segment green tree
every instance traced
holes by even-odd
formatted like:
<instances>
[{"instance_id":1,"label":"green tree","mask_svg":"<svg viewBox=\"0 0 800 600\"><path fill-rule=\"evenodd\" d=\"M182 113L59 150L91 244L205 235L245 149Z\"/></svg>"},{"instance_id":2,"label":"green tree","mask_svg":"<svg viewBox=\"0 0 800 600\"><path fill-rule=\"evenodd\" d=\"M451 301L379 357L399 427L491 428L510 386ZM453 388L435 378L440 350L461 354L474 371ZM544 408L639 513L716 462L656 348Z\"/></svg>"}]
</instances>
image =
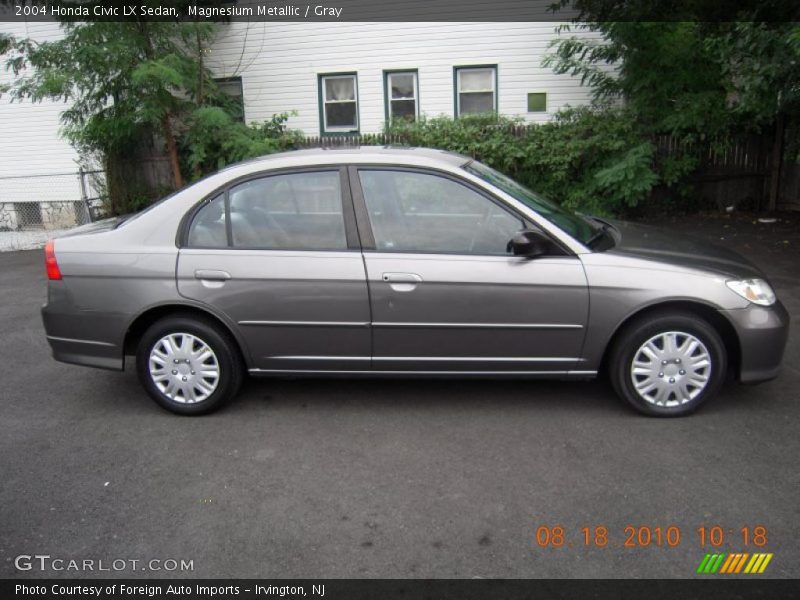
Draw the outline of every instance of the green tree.
<instances>
[{"instance_id":1,"label":"green tree","mask_svg":"<svg viewBox=\"0 0 800 600\"><path fill-rule=\"evenodd\" d=\"M706 41L706 46L719 63L723 77L723 84L726 90L728 106L735 115L748 119L755 119L758 124L769 122L782 115L797 115L800 111L800 22L748 22L729 23L718 35Z\"/></svg>"},{"instance_id":2,"label":"green tree","mask_svg":"<svg viewBox=\"0 0 800 600\"><path fill-rule=\"evenodd\" d=\"M561 0L554 8L570 7L578 12L573 24L562 28L561 34L575 28L600 34L596 36L565 36L553 42L554 51L544 61L557 72L580 76L584 83L591 85L596 104L625 103L643 134L668 133L687 141L710 140L723 145L731 133L747 131L772 131L769 208L774 209L779 191L780 169L786 155L784 148L786 122L796 131L800 122L800 27L796 2L785 0L744 0L727 6L710 0L684 0L676 2L645 0ZM676 182L698 165L700 146L694 146L666 169ZM790 156L800 155L800 143L789 139Z\"/></svg>"},{"instance_id":3,"label":"green tree","mask_svg":"<svg viewBox=\"0 0 800 600\"><path fill-rule=\"evenodd\" d=\"M798 114L800 106L800 26L787 18L797 9L782 0L768 0L758 3L741 3L736 13L722 14L714 3L688 0L676 3L612 0L563 0L560 6L570 6L579 12L575 23L562 29L563 34L575 29L600 33L598 37L566 36L554 41L554 51L544 61L557 72L574 74L593 87L594 100L599 103L625 102L644 128L653 132L706 137L734 130L760 128L774 124L783 114Z\"/></svg>"},{"instance_id":4,"label":"green tree","mask_svg":"<svg viewBox=\"0 0 800 600\"><path fill-rule=\"evenodd\" d=\"M137 142L143 132L155 132L163 139L169 156L174 188L182 187L184 181L179 153L179 131L193 110L206 101L216 88L203 64L202 57L214 34L213 24L189 22L126 21L122 22L63 22L64 38L38 43L30 39L16 39L7 35L0 37L0 52L6 56L6 66L18 76L5 91L14 99L61 100L69 104L62 114L63 135L81 151L96 152L105 157L118 154Z\"/></svg>"},{"instance_id":5,"label":"green tree","mask_svg":"<svg viewBox=\"0 0 800 600\"><path fill-rule=\"evenodd\" d=\"M722 83L721 68L705 45L706 24L691 22L591 22L572 25L565 29L574 28L599 32L603 37L599 39L573 36L555 41L555 52L545 58L545 64L554 68L557 73L568 73L580 77L584 83L590 85L596 103L605 104L623 100L644 127L661 132L682 133L698 131L715 132L727 126L725 111L725 90Z\"/></svg>"},{"instance_id":6,"label":"green tree","mask_svg":"<svg viewBox=\"0 0 800 600\"><path fill-rule=\"evenodd\" d=\"M557 72L574 74L591 86L595 101L603 103L624 100L644 125L656 131L693 135L712 135L732 129L761 127L773 124L781 114L800 112L800 23L779 20L784 2L772 0L735 15L735 20L724 21L701 2L682 2L670 7L672 20L663 20L663 3L643 3L602 0L563 0L562 5L570 4L580 12L574 24L562 28L562 34L575 29L599 32L603 37L567 36L553 41L554 52L545 58L545 63Z\"/></svg>"}]
</instances>

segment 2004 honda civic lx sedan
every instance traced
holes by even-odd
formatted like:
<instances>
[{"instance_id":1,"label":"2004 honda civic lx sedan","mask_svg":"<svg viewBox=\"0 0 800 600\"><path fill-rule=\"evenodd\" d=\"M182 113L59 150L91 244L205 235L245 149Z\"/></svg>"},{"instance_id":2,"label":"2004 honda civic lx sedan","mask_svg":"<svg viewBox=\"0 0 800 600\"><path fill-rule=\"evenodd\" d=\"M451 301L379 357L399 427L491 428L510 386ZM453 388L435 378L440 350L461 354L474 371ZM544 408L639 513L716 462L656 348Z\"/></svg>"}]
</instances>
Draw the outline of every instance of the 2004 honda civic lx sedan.
<instances>
[{"instance_id":1,"label":"2004 honda civic lx sedan","mask_svg":"<svg viewBox=\"0 0 800 600\"><path fill-rule=\"evenodd\" d=\"M616 392L642 413L661 416L685 415L716 394L730 371L743 383L767 380L777 375L788 333L788 316L759 269L737 254L643 226L574 214L549 202L505 176L464 156L428 149L364 148L348 150L312 150L279 154L231 166L132 216L90 224L45 246L49 298L42 310L48 340L58 361L122 370L126 355L135 355L140 382L159 405L181 415L211 412L236 394L245 375L443 376L592 378L605 369Z\"/></svg>"}]
</instances>

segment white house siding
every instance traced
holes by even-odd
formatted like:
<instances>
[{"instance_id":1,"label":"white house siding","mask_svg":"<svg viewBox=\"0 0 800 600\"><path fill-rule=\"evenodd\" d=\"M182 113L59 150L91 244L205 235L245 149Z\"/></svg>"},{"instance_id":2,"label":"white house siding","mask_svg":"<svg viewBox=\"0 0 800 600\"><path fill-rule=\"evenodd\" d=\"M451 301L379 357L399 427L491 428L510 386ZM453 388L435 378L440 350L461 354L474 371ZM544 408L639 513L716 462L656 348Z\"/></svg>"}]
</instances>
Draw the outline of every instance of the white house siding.
<instances>
[{"instance_id":1,"label":"white house siding","mask_svg":"<svg viewBox=\"0 0 800 600\"><path fill-rule=\"evenodd\" d=\"M27 175L45 173L76 171L78 155L58 134L60 127L60 114L68 106L62 102L45 101L37 103L28 101L11 103L7 94L0 98L0 167L3 175ZM18 37L29 37L39 42L60 38L62 34L57 23L51 22L0 22L0 30ZM13 75L2 66L0 73L0 82L7 83L13 80Z\"/></svg>"},{"instance_id":2,"label":"white house siding","mask_svg":"<svg viewBox=\"0 0 800 600\"><path fill-rule=\"evenodd\" d=\"M75 212L84 210L73 203L81 198L80 182L76 174L78 154L59 134L61 113L66 107L65 103L45 101L35 103L28 101L12 102L5 93L0 100L0 230L23 228L27 225L56 229L73 225L84 217ZM2 22L0 30L20 38L29 37L40 42L59 38L62 34L56 22ZM10 83L14 75L5 69L4 63L0 69L0 83Z\"/></svg>"},{"instance_id":3,"label":"white house siding","mask_svg":"<svg viewBox=\"0 0 800 600\"><path fill-rule=\"evenodd\" d=\"M360 130L363 134L381 131L385 119L383 80L383 70L418 69L420 112L428 116L454 115L453 66L495 63L498 67L498 108L500 113L534 122L548 121L560 108L588 103L589 92L576 77L556 74L541 64L559 24L551 22L467 22L463 23L423 22L419 23L235 22L219 25L220 32L209 54L208 66L220 77L241 76L243 87L246 119L250 122L267 120L278 112L297 111L288 124L310 135L319 135L318 74L341 72L358 72ZM547 92L547 113L527 113L528 92Z\"/></svg>"}]
</instances>

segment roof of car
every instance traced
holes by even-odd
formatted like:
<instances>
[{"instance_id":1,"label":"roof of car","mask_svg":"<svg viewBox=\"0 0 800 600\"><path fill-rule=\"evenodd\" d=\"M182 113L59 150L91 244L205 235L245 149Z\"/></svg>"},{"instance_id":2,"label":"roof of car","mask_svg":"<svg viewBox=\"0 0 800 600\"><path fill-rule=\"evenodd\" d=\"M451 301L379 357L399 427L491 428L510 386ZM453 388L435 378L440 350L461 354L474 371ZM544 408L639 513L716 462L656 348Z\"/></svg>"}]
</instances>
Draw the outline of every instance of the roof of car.
<instances>
[{"instance_id":1,"label":"roof of car","mask_svg":"<svg viewBox=\"0 0 800 600\"><path fill-rule=\"evenodd\" d=\"M225 170L238 167L262 165L266 167L291 166L300 166L304 164L323 164L349 162L378 162L383 163L438 164L444 166L460 166L471 160L468 156L437 149L403 146L360 146L347 148L318 148L298 150L267 155L229 165Z\"/></svg>"}]
</instances>

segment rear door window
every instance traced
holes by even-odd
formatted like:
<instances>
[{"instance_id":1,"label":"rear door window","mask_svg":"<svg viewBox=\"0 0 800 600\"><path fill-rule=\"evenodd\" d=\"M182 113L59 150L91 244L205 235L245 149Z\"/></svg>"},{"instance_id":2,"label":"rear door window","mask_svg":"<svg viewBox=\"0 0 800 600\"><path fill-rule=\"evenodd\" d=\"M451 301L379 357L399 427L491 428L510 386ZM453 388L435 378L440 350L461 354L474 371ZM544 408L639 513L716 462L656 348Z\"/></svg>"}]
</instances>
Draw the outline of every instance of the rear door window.
<instances>
[{"instance_id":1,"label":"rear door window","mask_svg":"<svg viewBox=\"0 0 800 600\"><path fill-rule=\"evenodd\" d=\"M274 175L245 182L230 189L229 194L232 246L237 247L273 249L342 250L347 249L339 171L321 171Z\"/></svg>"}]
</instances>

